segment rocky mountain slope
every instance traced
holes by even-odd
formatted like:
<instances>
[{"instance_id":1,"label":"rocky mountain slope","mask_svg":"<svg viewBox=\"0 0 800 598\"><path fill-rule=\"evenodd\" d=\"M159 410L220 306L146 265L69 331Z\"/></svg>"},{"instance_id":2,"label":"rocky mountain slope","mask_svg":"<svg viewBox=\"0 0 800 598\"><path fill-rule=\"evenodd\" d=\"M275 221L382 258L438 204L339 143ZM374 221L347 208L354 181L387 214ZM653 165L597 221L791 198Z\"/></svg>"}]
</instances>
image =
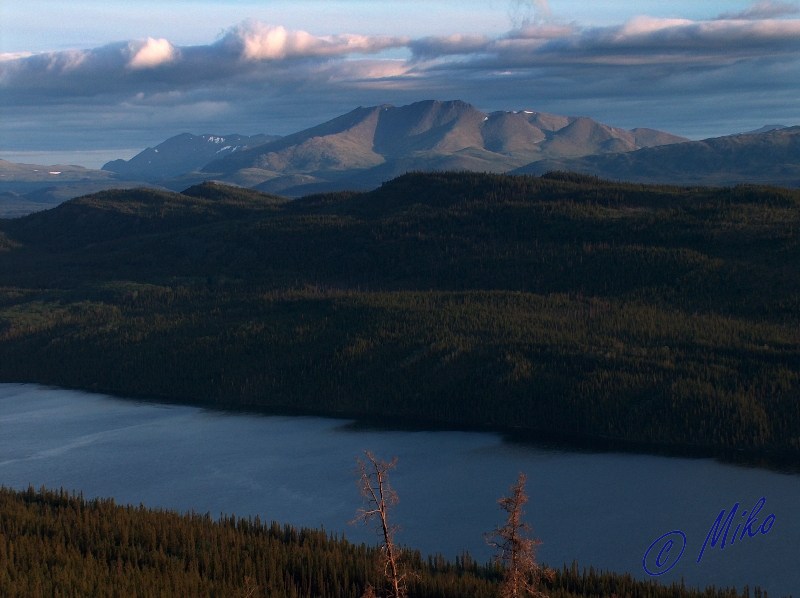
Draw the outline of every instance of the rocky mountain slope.
<instances>
[{"instance_id":1,"label":"rocky mountain slope","mask_svg":"<svg viewBox=\"0 0 800 598\"><path fill-rule=\"evenodd\" d=\"M392 177L412 170L460 170L505 172L536 160L635 150L639 148L684 141L681 137L649 129L624 130L599 123L588 118L553 115L529 110L485 113L462 101L436 101L430 100L399 107L388 105L359 108L325 123L266 144L236 153L211 162L202 171L226 181L293 195L334 187L369 189Z\"/></svg>"},{"instance_id":2,"label":"rocky mountain slope","mask_svg":"<svg viewBox=\"0 0 800 598\"><path fill-rule=\"evenodd\" d=\"M185 133L173 137L152 148L147 148L129 160L115 160L104 164L103 170L113 172L126 178L136 178L155 182L161 180L179 176L199 169L209 162L245 149L275 140L276 136L264 135L246 136L235 134L221 136L209 134L197 135Z\"/></svg>"}]
</instances>

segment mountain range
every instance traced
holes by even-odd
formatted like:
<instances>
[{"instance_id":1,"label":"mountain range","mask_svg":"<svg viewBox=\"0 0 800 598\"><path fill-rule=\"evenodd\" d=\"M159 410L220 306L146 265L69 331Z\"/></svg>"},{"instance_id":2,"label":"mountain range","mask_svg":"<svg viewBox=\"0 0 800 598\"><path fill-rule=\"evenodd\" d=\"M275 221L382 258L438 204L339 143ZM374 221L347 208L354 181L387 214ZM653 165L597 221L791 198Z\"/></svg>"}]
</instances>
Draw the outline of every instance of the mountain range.
<instances>
[{"instance_id":1,"label":"mountain range","mask_svg":"<svg viewBox=\"0 0 800 598\"><path fill-rule=\"evenodd\" d=\"M567 171L598 176L607 179L647 183L672 183L704 185L768 184L800 188L800 127L766 127L763 131L641 149L633 152L590 156L568 159L548 159L532 163L514 171L518 174L542 174L549 171Z\"/></svg>"},{"instance_id":2,"label":"mountain range","mask_svg":"<svg viewBox=\"0 0 800 598\"><path fill-rule=\"evenodd\" d=\"M428 100L404 106L384 105L358 108L314 127L282 137L267 135L180 134L127 160L112 160L99 171L72 166L21 165L0 161L0 216L15 216L52 206L66 199L106 189L147 186L179 191L208 179L290 197L337 190L367 190L408 171L461 171L535 173L562 170L590 174L612 179L656 183L726 185L747 182L800 187L800 127L768 125L750 133L697 141L648 128L621 129L583 117L557 115L529 110L483 112L465 102Z\"/></svg>"},{"instance_id":3,"label":"mountain range","mask_svg":"<svg viewBox=\"0 0 800 598\"><path fill-rule=\"evenodd\" d=\"M364 189L374 188L384 181L409 171L422 170L459 170L503 172L546 158L576 157L599 153L632 151L640 148L679 142L686 139L651 129L623 130L582 117L568 117L525 110L519 111L485 113L462 101L424 101L401 107L387 105L359 108L323 124L256 147L223 157L204 166L203 172L225 182L243 184L264 191L295 195L335 188Z\"/></svg>"}]
</instances>

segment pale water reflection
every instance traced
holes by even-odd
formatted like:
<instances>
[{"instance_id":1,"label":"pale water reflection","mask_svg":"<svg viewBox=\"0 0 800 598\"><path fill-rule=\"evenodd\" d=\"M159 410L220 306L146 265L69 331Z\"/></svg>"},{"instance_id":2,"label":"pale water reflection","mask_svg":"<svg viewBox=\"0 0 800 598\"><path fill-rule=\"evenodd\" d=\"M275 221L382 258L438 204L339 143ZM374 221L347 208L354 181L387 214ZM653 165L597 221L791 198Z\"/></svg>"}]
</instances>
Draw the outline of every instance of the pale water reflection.
<instances>
[{"instance_id":1,"label":"pale water reflection","mask_svg":"<svg viewBox=\"0 0 800 598\"><path fill-rule=\"evenodd\" d=\"M800 499L800 476L722 464L710 459L691 459L610 453L569 452L509 444L496 435L480 433L357 430L340 420L219 413L191 407L168 406L30 385L0 384L0 484L11 487L43 486L81 490L87 496L110 496L121 502L173 509L255 516L300 526L323 527L357 541L376 541L371 531L349 525L359 503L354 461L366 448L385 458L398 455L399 464L391 479L401 498L395 516L402 528L398 540L429 554L439 552L451 557L466 549L482 561L491 556L482 535L502 520L496 502L522 470L527 474L530 497L528 518L543 543L539 556L552 566L573 562L630 573L645 579L642 558L653 541L670 530L682 530L688 539L683 557L661 581L684 579L691 585L761 585L773 596L800 592L797 548L800 543L800 519L795 515ZM722 509L749 509L762 497L766 498L762 518L774 512L775 522L768 535L757 534L720 549L707 547L700 563L696 561L706 535Z\"/></svg>"}]
</instances>

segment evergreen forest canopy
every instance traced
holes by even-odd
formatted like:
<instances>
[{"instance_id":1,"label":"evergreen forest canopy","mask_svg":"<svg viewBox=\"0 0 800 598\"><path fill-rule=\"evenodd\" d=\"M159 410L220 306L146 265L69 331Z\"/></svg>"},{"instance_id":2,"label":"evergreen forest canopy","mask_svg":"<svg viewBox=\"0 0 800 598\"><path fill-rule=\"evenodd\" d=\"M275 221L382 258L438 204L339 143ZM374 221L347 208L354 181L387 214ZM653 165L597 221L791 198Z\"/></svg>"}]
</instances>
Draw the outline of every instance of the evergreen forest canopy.
<instances>
[{"instance_id":1,"label":"evergreen forest canopy","mask_svg":"<svg viewBox=\"0 0 800 598\"><path fill-rule=\"evenodd\" d=\"M383 595L381 571L376 571L377 550L318 531L225 515L213 520L209 515L176 513L117 505L111 500L89 500L60 491L16 491L0 488L0 594L7 598L37 598L47 596L204 596L292 598L311 595L320 598L359 598L370 583ZM712 587L700 591L675 584L668 587L652 581L633 580L631 576L581 569L574 564L560 568L543 588L551 598L630 596L649 598L750 598L750 592ZM478 564L466 554L451 562L438 555L424 559L417 551L405 550L403 556L417 574L409 578L409 595L418 598L495 598L503 572L498 566ZM758 598L765 594L756 588L753 595Z\"/></svg>"},{"instance_id":2,"label":"evergreen forest canopy","mask_svg":"<svg viewBox=\"0 0 800 598\"><path fill-rule=\"evenodd\" d=\"M290 201L254 191L208 183L175 193L144 189L107 191L73 200L49 211L0 222L0 378L210 406L346 416L388 424L502 430L527 439L554 438L631 447L800 460L800 191L766 187L694 188L624 184L557 172L538 177L461 173L409 173L371 192L316 195Z\"/></svg>"}]
</instances>

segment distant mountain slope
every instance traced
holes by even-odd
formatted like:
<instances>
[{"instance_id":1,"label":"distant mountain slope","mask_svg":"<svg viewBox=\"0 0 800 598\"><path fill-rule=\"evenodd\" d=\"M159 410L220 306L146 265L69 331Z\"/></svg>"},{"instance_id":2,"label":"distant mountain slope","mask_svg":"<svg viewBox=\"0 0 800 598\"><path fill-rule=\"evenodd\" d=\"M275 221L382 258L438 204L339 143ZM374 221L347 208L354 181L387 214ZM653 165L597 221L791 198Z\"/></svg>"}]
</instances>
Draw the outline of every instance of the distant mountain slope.
<instances>
[{"instance_id":1,"label":"distant mountain slope","mask_svg":"<svg viewBox=\"0 0 800 598\"><path fill-rule=\"evenodd\" d=\"M151 181L158 181L198 170L210 161L239 151L275 140L276 136L264 135L246 136L235 134L221 136L208 134L198 135L186 133L171 138L153 148L147 148L129 160L115 160L104 164L103 169L130 178L136 178Z\"/></svg>"},{"instance_id":2,"label":"distant mountain slope","mask_svg":"<svg viewBox=\"0 0 800 598\"><path fill-rule=\"evenodd\" d=\"M769 124L763 126L758 129L745 132L741 134L753 134L762 133L788 128L786 125L776 124Z\"/></svg>"},{"instance_id":3,"label":"distant mountain slope","mask_svg":"<svg viewBox=\"0 0 800 598\"><path fill-rule=\"evenodd\" d=\"M581 156L598 153L625 151L686 140L669 134L648 129L625 130L605 125L584 117L570 117L527 111L483 113L464 101L438 101L430 100L399 107L389 105L361 107L325 123L266 144L212 161L203 168L205 172L231 182L249 184L260 175L259 188L296 194L309 190L342 187L344 179L355 188L373 188L385 180L411 170L463 170L504 172L537 159ZM303 177L295 188L285 177Z\"/></svg>"},{"instance_id":4,"label":"distant mountain slope","mask_svg":"<svg viewBox=\"0 0 800 598\"><path fill-rule=\"evenodd\" d=\"M128 188L143 184L178 191L208 179L293 197L314 193L349 189L366 190L376 188L383 182L410 171L460 170L503 173L539 160L569 158L613 152L627 152L646 147L682 142L686 139L644 127L627 130L606 125L585 117L564 116L527 110L483 112L465 102L427 100L404 106L383 105L358 108L317 126L283 137L264 135L198 135L183 133L144 150L129 160L114 160L106 163L101 171L73 167L25 166L0 163L0 215L20 215L37 209L38 204L52 205L64 200L110 188Z\"/></svg>"},{"instance_id":5,"label":"distant mountain slope","mask_svg":"<svg viewBox=\"0 0 800 598\"><path fill-rule=\"evenodd\" d=\"M123 188L153 186L140 180L136 181L121 180L113 173L107 171L90 169L73 165L44 165L17 163L0 160L0 217L15 217L51 207L72 198L112 188Z\"/></svg>"},{"instance_id":6,"label":"distant mountain slope","mask_svg":"<svg viewBox=\"0 0 800 598\"><path fill-rule=\"evenodd\" d=\"M0 159L0 183L7 185L13 182L18 183L22 186L26 184L38 185L42 183L55 183L65 180L69 181L106 180L113 178L111 173L100 170L95 170L73 165L44 165L20 163L15 163Z\"/></svg>"},{"instance_id":7,"label":"distant mountain slope","mask_svg":"<svg viewBox=\"0 0 800 598\"><path fill-rule=\"evenodd\" d=\"M800 188L800 127L769 128L766 132L736 135L643 149L628 153L588 156L576 159L551 159L532 163L514 171L518 174L537 174L559 170L595 175L604 178L636 182L714 185L728 185L740 183L762 183Z\"/></svg>"}]
</instances>

